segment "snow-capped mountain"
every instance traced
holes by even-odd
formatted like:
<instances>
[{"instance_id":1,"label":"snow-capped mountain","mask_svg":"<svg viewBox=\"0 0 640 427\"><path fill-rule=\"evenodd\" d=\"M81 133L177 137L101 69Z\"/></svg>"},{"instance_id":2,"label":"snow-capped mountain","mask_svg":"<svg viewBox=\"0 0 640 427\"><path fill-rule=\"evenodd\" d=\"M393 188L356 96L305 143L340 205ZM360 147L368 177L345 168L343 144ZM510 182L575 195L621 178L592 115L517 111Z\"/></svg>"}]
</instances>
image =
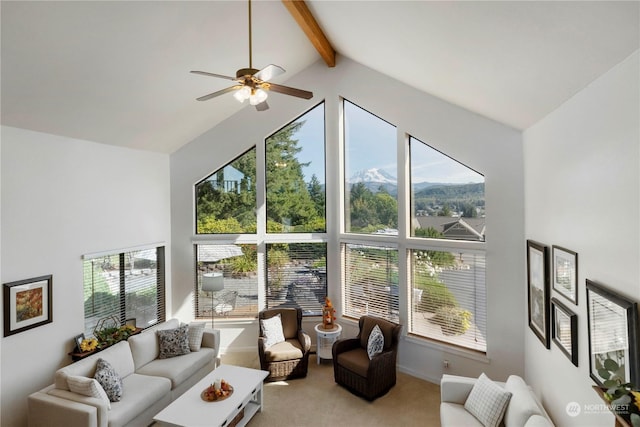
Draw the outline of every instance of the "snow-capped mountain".
<instances>
[{"instance_id":1,"label":"snow-capped mountain","mask_svg":"<svg viewBox=\"0 0 640 427\"><path fill-rule=\"evenodd\" d=\"M371 183L384 184L388 184L397 185L397 178L382 169L373 168L371 169L359 171L352 175L348 182L352 184L360 182Z\"/></svg>"}]
</instances>

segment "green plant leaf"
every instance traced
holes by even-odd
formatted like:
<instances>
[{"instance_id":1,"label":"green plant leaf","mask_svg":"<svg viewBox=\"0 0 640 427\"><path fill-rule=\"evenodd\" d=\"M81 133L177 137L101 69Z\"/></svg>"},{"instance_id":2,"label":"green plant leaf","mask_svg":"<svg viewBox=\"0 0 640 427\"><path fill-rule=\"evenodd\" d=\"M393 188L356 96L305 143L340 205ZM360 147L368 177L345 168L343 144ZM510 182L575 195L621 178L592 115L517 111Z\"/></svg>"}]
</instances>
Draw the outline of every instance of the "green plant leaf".
<instances>
[{"instance_id":1,"label":"green plant leaf","mask_svg":"<svg viewBox=\"0 0 640 427\"><path fill-rule=\"evenodd\" d=\"M618 363L611 359L606 359L603 365L606 370L614 372L618 370L620 368L619 367Z\"/></svg>"},{"instance_id":2,"label":"green plant leaf","mask_svg":"<svg viewBox=\"0 0 640 427\"><path fill-rule=\"evenodd\" d=\"M611 372L605 369L598 369L598 375L605 380L609 380L611 376Z\"/></svg>"}]
</instances>

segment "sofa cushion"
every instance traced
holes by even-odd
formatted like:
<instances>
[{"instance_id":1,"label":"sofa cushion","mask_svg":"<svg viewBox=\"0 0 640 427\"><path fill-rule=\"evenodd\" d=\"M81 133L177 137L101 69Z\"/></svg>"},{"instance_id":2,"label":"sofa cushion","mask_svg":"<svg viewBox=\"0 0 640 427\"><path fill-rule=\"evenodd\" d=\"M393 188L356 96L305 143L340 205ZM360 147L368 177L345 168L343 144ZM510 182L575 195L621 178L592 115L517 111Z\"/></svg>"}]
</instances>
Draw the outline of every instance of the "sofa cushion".
<instances>
[{"instance_id":1,"label":"sofa cushion","mask_svg":"<svg viewBox=\"0 0 640 427\"><path fill-rule=\"evenodd\" d=\"M473 387L464 405L465 409L474 416L486 427L497 427L503 419L504 413L511 397L512 393L506 390L493 382L483 373L482 373Z\"/></svg>"},{"instance_id":2,"label":"sofa cushion","mask_svg":"<svg viewBox=\"0 0 640 427\"><path fill-rule=\"evenodd\" d=\"M173 390L205 365L213 360L215 354L215 350L207 347L202 347L200 352L192 352L178 357L165 359L157 359L140 368L136 373L143 375L163 377L171 380L171 389Z\"/></svg>"},{"instance_id":3,"label":"sofa cushion","mask_svg":"<svg viewBox=\"0 0 640 427\"><path fill-rule=\"evenodd\" d=\"M337 360L338 364L348 370L357 374L366 379L370 361L366 350L362 348L356 348L356 349L340 353Z\"/></svg>"},{"instance_id":4,"label":"sofa cushion","mask_svg":"<svg viewBox=\"0 0 640 427\"><path fill-rule=\"evenodd\" d=\"M127 377L123 381L123 388L124 392L123 397L119 402L112 403L112 408L109 412L109 426L122 426L126 425L146 409L150 407L162 399L169 395L171 384L167 378L148 376L135 373Z\"/></svg>"},{"instance_id":5,"label":"sofa cushion","mask_svg":"<svg viewBox=\"0 0 640 427\"><path fill-rule=\"evenodd\" d=\"M108 409L111 409L110 401L106 393L100 384L96 379L80 376L71 375L66 378L71 392L81 394L85 396L98 398L106 404Z\"/></svg>"},{"instance_id":6,"label":"sofa cushion","mask_svg":"<svg viewBox=\"0 0 640 427\"><path fill-rule=\"evenodd\" d=\"M205 323L199 322L191 322L188 326L188 335L189 347L191 351L199 351L201 347L202 343L203 334L204 334Z\"/></svg>"},{"instance_id":7,"label":"sofa cushion","mask_svg":"<svg viewBox=\"0 0 640 427\"><path fill-rule=\"evenodd\" d=\"M116 402L120 400L123 394L122 385L122 380L115 369L106 360L99 358L96 366L96 370L94 377L103 388L111 402Z\"/></svg>"},{"instance_id":8,"label":"sofa cushion","mask_svg":"<svg viewBox=\"0 0 640 427\"><path fill-rule=\"evenodd\" d=\"M107 361L116 371L121 378L128 376L134 372L134 363L128 341L122 341L100 352L73 363L56 371L55 378L55 384L58 389L69 390L67 379L69 375L83 376L93 378L96 370L97 360L101 358Z\"/></svg>"},{"instance_id":9,"label":"sofa cushion","mask_svg":"<svg viewBox=\"0 0 640 427\"><path fill-rule=\"evenodd\" d=\"M370 360L377 354L381 353L384 347L384 337L379 326L375 325L370 334L368 339L367 348L367 353Z\"/></svg>"},{"instance_id":10,"label":"sofa cushion","mask_svg":"<svg viewBox=\"0 0 640 427\"><path fill-rule=\"evenodd\" d=\"M272 317L265 319L260 319L261 327L265 339L264 344L265 350L276 344L281 343L285 341L285 336L283 331L283 327L280 312L278 314Z\"/></svg>"},{"instance_id":11,"label":"sofa cushion","mask_svg":"<svg viewBox=\"0 0 640 427\"><path fill-rule=\"evenodd\" d=\"M179 325L179 321L176 319L171 319L144 330L142 333L129 337L128 341L130 345L132 355L136 371L142 366L158 358L159 350L158 338L156 332L160 330L171 329L176 329Z\"/></svg>"},{"instance_id":12,"label":"sofa cushion","mask_svg":"<svg viewBox=\"0 0 640 427\"><path fill-rule=\"evenodd\" d=\"M504 422L506 427L524 427L531 416L536 415L544 415L544 413L536 402L531 390L521 377L512 374L507 380L505 386L505 390L511 392L512 396L504 416Z\"/></svg>"},{"instance_id":13,"label":"sofa cushion","mask_svg":"<svg viewBox=\"0 0 640 427\"><path fill-rule=\"evenodd\" d=\"M184 325L174 329L157 331L159 346L159 353L158 358L163 359L170 358L190 353L188 334L188 326Z\"/></svg>"},{"instance_id":14,"label":"sofa cushion","mask_svg":"<svg viewBox=\"0 0 640 427\"><path fill-rule=\"evenodd\" d=\"M303 349L298 339L289 339L265 349L265 359L269 362L276 362L303 358Z\"/></svg>"}]
</instances>

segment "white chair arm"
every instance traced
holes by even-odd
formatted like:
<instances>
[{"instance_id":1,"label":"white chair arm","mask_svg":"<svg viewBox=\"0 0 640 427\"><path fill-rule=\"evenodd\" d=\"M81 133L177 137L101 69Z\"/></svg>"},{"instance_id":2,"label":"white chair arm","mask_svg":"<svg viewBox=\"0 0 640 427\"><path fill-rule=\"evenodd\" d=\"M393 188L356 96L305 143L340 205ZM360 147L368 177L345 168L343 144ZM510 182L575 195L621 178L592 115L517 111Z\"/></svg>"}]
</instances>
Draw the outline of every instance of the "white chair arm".
<instances>
[{"instance_id":1,"label":"white chair arm","mask_svg":"<svg viewBox=\"0 0 640 427\"><path fill-rule=\"evenodd\" d=\"M441 380L441 402L457 403L463 405L472 389L476 381L476 378L457 376L444 374Z\"/></svg>"}]
</instances>

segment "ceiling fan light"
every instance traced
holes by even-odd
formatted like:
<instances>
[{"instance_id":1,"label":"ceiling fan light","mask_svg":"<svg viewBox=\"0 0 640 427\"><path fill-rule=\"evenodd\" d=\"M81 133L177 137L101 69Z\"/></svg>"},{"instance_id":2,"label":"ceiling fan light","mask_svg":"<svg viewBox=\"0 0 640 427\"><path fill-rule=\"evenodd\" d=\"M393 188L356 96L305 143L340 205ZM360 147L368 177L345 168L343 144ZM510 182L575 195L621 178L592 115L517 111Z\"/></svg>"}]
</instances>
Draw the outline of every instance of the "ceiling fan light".
<instances>
[{"instance_id":1,"label":"ceiling fan light","mask_svg":"<svg viewBox=\"0 0 640 427\"><path fill-rule=\"evenodd\" d=\"M268 97L268 95L266 91L260 88L256 90L254 95L251 97L254 98L257 100L256 104L259 104L265 101Z\"/></svg>"},{"instance_id":2,"label":"ceiling fan light","mask_svg":"<svg viewBox=\"0 0 640 427\"><path fill-rule=\"evenodd\" d=\"M251 94L251 90L248 86L243 86L243 87L235 92L233 96L241 103L250 98Z\"/></svg>"}]
</instances>

